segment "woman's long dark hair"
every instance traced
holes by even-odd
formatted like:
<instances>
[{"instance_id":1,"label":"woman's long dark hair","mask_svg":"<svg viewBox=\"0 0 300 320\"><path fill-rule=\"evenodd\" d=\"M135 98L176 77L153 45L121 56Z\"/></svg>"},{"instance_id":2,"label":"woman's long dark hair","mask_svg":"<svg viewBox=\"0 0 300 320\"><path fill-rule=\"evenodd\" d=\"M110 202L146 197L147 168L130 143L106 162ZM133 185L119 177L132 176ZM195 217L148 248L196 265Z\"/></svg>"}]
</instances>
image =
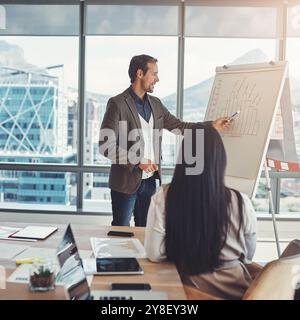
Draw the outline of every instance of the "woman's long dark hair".
<instances>
[{"instance_id":1,"label":"woman's long dark hair","mask_svg":"<svg viewBox=\"0 0 300 320\"><path fill-rule=\"evenodd\" d=\"M192 149L195 157L197 142L199 147L199 141L196 141L196 134L197 126L192 130L192 134L184 138L181 148L179 152L179 156L182 160L182 164L177 164L175 170L174 176L167 192L166 203L166 253L169 260L175 263L179 271L184 273L190 275L214 271L221 263L219 258L220 252L225 243L229 226L231 195L230 189L225 186L224 181L226 162L226 154L222 140L218 132L211 125L207 125L204 130L204 168L202 173L197 175L186 175L186 169L193 167L186 162L184 156L186 148ZM237 196L240 221L239 230L243 222L243 201L240 193L234 190ZM197 158L197 162L202 160Z\"/></svg>"}]
</instances>

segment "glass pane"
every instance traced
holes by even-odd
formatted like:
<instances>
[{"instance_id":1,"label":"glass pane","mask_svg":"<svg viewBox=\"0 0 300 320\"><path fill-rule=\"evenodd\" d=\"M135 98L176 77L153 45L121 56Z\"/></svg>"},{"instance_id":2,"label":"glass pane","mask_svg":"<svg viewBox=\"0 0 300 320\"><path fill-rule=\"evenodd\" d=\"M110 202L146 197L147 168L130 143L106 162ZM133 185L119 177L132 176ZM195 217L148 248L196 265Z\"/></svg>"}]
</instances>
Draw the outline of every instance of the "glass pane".
<instances>
[{"instance_id":1,"label":"glass pane","mask_svg":"<svg viewBox=\"0 0 300 320\"><path fill-rule=\"evenodd\" d=\"M110 35L115 34L140 35L177 35L178 31L178 6L165 6L161 5L157 6L149 5L99 5L87 5L87 34L106 34Z\"/></svg>"},{"instance_id":2,"label":"glass pane","mask_svg":"<svg viewBox=\"0 0 300 320\"><path fill-rule=\"evenodd\" d=\"M0 17L4 15L6 23L4 28L0 28L0 35L75 35L79 34L79 5L2 5L0 8ZM54 51L52 47L52 52Z\"/></svg>"},{"instance_id":3,"label":"glass pane","mask_svg":"<svg viewBox=\"0 0 300 320\"><path fill-rule=\"evenodd\" d=\"M184 108L183 112L184 120L189 121L198 121L203 120L208 102L215 74L215 67L230 64L239 64L265 62L275 59L276 40L238 39L231 39L187 38L185 46L185 64L184 87Z\"/></svg>"},{"instance_id":4,"label":"glass pane","mask_svg":"<svg viewBox=\"0 0 300 320\"><path fill-rule=\"evenodd\" d=\"M266 186L266 179L264 178L260 178L258 187L257 189L255 198L252 201L252 203L256 212L258 212L269 213L269 201L268 194L265 188Z\"/></svg>"},{"instance_id":5,"label":"glass pane","mask_svg":"<svg viewBox=\"0 0 300 320\"><path fill-rule=\"evenodd\" d=\"M287 32L287 36L294 37L299 37L300 35L300 5L298 4L299 5L292 6L288 8L288 15Z\"/></svg>"},{"instance_id":6,"label":"glass pane","mask_svg":"<svg viewBox=\"0 0 300 320\"><path fill-rule=\"evenodd\" d=\"M173 174L170 174L162 173L162 184L167 184L171 183L173 176Z\"/></svg>"},{"instance_id":7,"label":"glass pane","mask_svg":"<svg viewBox=\"0 0 300 320\"><path fill-rule=\"evenodd\" d=\"M293 213L300 212L300 181L299 177L294 179L281 179L280 200L280 213Z\"/></svg>"},{"instance_id":8,"label":"glass pane","mask_svg":"<svg viewBox=\"0 0 300 320\"><path fill-rule=\"evenodd\" d=\"M260 38L276 38L276 8L268 7L223 7L187 6L186 9L185 19L186 27L186 36L220 37L231 37Z\"/></svg>"},{"instance_id":9,"label":"glass pane","mask_svg":"<svg viewBox=\"0 0 300 320\"><path fill-rule=\"evenodd\" d=\"M289 63L290 87L293 112L294 128L294 133L298 158L299 160L300 150L300 43L299 39L295 38L288 38L287 43L287 51L286 56Z\"/></svg>"},{"instance_id":10,"label":"glass pane","mask_svg":"<svg viewBox=\"0 0 300 320\"><path fill-rule=\"evenodd\" d=\"M177 52L178 42L176 37L132 37L127 36L117 37L106 37L88 36L86 46L87 50L86 59L86 97L85 106L86 110L85 131L85 162L88 164L109 164L108 160L100 155L98 147L99 133L99 129L106 109L106 105L109 98L122 92L130 86L130 81L128 73L129 62L133 56L141 54L148 54L158 59L159 81L155 87L153 95L159 97L167 108L176 115L177 66ZM166 134L164 134L163 143L163 150L172 148L167 140L165 144ZM163 155L164 163L173 163L173 159L170 160L168 154Z\"/></svg>"},{"instance_id":11,"label":"glass pane","mask_svg":"<svg viewBox=\"0 0 300 320\"><path fill-rule=\"evenodd\" d=\"M84 173L83 190L83 210L86 211L93 212L110 213L112 212L111 203L111 199L110 190L108 187L108 173Z\"/></svg>"},{"instance_id":12,"label":"glass pane","mask_svg":"<svg viewBox=\"0 0 300 320\"><path fill-rule=\"evenodd\" d=\"M2 208L28 209L31 210L72 210L76 211L76 199L77 187L76 174L68 172L45 172L23 171L0 171L0 202Z\"/></svg>"},{"instance_id":13,"label":"glass pane","mask_svg":"<svg viewBox=\"0 0 300 320\"><path fill-rule=\"evenodd\" d=\"M6 37L0 40L0 161L17 162L62 163L75 163L77 157L76 150L78 87L78 38L72 37ZM53 48L60 48L60 50L53 50Z\"/></svg>"},{"instance_id":14,"label":"glass pane","mask_svg":"<svg viewBox=\"0 0 300 320\"><path fill-rule=\"evenodd\" d=\"M108 173L84 173L83 184L83 211L87 212L112 213L111 200L111 191L108 186L108 177L109 177ZM163 174L163 183L168 183L172 180L172 175ZM158 179L156 185L158 189Z\"/></svg>"}]
</instances>

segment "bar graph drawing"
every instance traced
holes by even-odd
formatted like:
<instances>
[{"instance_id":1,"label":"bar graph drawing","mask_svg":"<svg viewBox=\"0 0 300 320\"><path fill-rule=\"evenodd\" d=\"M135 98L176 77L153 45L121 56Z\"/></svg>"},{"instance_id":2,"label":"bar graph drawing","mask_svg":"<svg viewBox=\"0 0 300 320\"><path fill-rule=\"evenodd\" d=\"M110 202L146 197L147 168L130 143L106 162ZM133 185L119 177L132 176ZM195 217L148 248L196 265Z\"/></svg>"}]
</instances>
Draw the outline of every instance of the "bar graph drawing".
<instances>
[{"instance_id":1,"label":"bar graph drawing","mask_svg":"<svg viewBox=\"0 0 300 320\"><path fill-rule=\"evenodd\" d=\"M257 136L259 129L260 123L258 115L258 109L262 100L261 95L257 89L256 83L250 81L245 77L236 81L233 86L231 91L223 103L224 108L217 108L220 103L220 93L222 85L222 79L218 80L213 90L210 109L208 117L212 119L216 119L220 117L227 117L240 109L240 113L233 123L230 129L222 133L222 135L237 137L248 135Z\"/></svg>"}]
</instances>

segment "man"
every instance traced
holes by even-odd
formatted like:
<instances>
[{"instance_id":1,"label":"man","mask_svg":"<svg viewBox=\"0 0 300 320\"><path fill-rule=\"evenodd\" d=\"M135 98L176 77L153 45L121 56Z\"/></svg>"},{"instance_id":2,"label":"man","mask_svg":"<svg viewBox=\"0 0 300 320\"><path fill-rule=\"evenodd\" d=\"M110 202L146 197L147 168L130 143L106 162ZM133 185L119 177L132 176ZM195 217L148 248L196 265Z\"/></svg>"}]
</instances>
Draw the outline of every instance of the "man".
<instances>
[{"instance_id":1,"label":"man","mask_svg":"<svg viewBox=\"0 0 300 320\"><path fill-rule=\"evenodd\" d=\"M172 115L157 97L147 95L154 91L154 86L159 80L158 74L157 59L147 55L140 55L132 57L128 71L131 82L131 86L122 93L109 99L101 127L99 144L100 148L100 153L112 160L109 181L111 192L113 220L112 225L128 226L133 212L134 214L135 226L145 226L151 197L154 193L156 188L156 180L161 178L161 138L157 139L153 132L162 132L162 128L171 131L175 129L182 131L191 128L196 124L183 122ZM228 118L220 118L215 121L196 125L212 125L219 130L226 128L230 125ZM140 133L136 140L128 138L135 129ZM136 143L140 143L137 152L132 151ZM111 136L108 140L108 132L112 132ZM137 156L137 161L129 161Z\"/></svg>"}]
</instances>

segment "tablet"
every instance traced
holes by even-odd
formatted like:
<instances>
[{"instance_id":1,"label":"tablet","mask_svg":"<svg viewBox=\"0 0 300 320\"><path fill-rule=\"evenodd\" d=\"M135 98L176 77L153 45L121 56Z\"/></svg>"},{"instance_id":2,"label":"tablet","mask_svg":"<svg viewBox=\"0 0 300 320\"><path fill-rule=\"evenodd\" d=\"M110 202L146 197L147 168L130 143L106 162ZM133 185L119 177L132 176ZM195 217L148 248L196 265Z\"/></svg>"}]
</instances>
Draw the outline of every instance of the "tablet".
<instances>
[{"instance_id":1,"label":"tablet","mask_svg":"<svg viewBox=\"0 0 300 320\"><path fill-rule=\"evenodd\" d=\"M144 272L136 258L96 258L96 271L94 274L104 275L117 274L143 274Z\"/></svg>"},{"instance_id":2,"label":"tablet","mask_svg":"<svg viewBox=\"0 0 300 320\"><path fill-rule=\"evenodd\" d=\"M96 258L96 274L142 274L144 273L136 258Z\"/></svg>"}]
</instances>

